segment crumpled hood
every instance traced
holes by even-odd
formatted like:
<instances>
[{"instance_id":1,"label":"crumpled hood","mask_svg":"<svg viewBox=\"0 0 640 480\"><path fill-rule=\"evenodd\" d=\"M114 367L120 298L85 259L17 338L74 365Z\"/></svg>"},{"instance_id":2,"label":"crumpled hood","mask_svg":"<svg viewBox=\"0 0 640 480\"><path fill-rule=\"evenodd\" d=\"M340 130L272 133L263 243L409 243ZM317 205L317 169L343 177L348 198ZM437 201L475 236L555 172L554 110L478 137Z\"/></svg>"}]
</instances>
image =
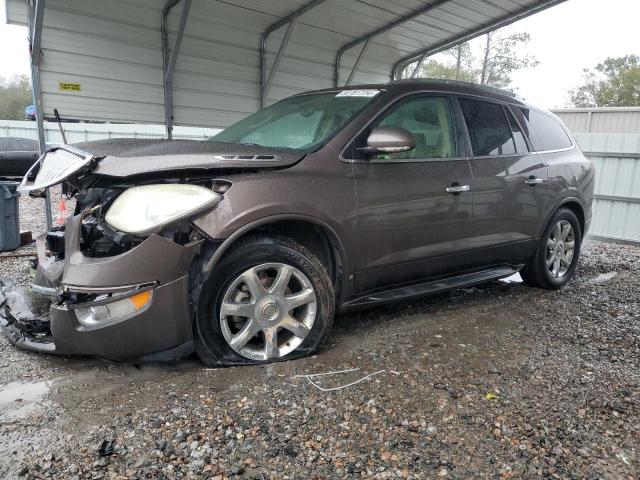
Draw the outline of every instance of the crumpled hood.
<instances>
[{"instance_id":1,"label":"crumpled hood","mask_svg":"<svg viewBox=\"0 0 640 480\"><path fill-rule=\"evenodd\" d=\"M286 167L295 164L305 156L306 152L297 150L208 141L184 140L157 140L122 138L78 143L71 146L87 153L100 160L94 172L96 174L115 177L122 177L166 171L224 169L254 169Z\"/></svg>"}]
</instances>

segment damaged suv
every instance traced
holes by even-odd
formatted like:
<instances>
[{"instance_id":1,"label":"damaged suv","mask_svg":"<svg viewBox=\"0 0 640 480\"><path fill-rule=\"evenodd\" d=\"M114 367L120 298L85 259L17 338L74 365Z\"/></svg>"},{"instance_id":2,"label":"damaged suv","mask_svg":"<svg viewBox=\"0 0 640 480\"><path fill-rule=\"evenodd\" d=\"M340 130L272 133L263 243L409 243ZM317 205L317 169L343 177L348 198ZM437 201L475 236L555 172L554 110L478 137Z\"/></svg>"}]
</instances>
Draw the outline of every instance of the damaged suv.
<instances>
[{"instance_id":1,"label":"damaged suv","mask_svg":"<svg viewBox=\"0 0 640 480\"><path fill-rule=\"evenodd\" d=\"M205 141L181 141L116 139L53 147L36 163L37 178L25 177L20 188L36 195L59 183L66 195L75 197L75 213L64 225L37 237L37 269L31 289L3 288L0 324L5 335L20 348L59 354L88 354L114 359L146 361L178 359L195 351L207 366L258 363L295 358L313 353L327 336L335 311L375 305L498 279L520 272L527 284L555 290L567 283L576 269L581 243L590 223L595 171L558 118L501 91L460 82L411 80L306 93L290 97L254 114Z\"/></svg>"}]
</instances>

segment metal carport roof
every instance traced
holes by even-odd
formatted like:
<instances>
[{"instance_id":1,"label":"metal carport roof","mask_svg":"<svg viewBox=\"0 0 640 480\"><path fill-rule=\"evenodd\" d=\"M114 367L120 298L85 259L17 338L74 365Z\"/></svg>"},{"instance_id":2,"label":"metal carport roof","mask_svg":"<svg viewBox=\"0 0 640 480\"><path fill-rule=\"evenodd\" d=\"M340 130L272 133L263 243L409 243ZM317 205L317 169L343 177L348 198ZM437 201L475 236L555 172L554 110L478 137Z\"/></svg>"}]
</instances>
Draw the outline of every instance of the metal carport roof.
<instances>
[{"instance_id":1,"label":"metal carport roof","mask_svg":"<svg viewBox=\"0 0 640 480\"><path fill-rule=\"evenodd\" d=\"M563 0L144 0L6 0L8 22L30 26L34 86L44 114L49 117L56 107L64 118L105 121L146 122L188 125L223 127L280 98L305 90L329 87L336 84L385 82L400 75L404 67L420 58L557 4ZM166 30L162 27L166 12Z\"/></svg>"}]
</instances>

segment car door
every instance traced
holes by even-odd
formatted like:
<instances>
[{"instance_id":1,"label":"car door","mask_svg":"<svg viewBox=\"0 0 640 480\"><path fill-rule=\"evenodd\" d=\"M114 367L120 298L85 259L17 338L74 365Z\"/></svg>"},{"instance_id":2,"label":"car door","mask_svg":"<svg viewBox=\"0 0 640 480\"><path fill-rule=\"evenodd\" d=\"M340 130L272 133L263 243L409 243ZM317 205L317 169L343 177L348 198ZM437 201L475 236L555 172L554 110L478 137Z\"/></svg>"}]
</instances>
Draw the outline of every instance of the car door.
<instances>
[{"instance_id":1,"label":"car door","mask_svg":"<svg viewBox=\"0 0 640 480\"><path fill-rule=\"evenodd\" d=\"M38 158L38 144L35 140L20 138L10 138L8 143L7 160L7 170L13 175L24 175Z\"/></svg>"},{"instance_id":2,"label":"car door","mask_svg":"<svg viewBox=\"0 0 640 480\"><path fill-rule=\"evenodd\" d=\"M535 251L536 239L540 231L540 223L547 201L546 187L547 169L538 156L532 152L520 125L507 104L470 97L459 97L458 101L468 134L471 166L473 177L471 188L473 192L473 211L471 224L475 249L483 251L477 255L477 266L508 263L520 263Z\"/></svg>"},{"instance_id":3,"label":"car door","mask_svg":"<svg viewBox=\"0 0 640 480\"><path fill-rule=\"evenodd\" d=\"M459 268L456 255L465 248L467 239L467 223L471 217L472 202L470 194L465 191L472 179L468 160L461 153L461 131L454 119L450 97L443 95L421 94L399 100L376 119L361 133L346 151L351 154L357 201L357 243L355 285L357 292L446 274ZM377 126L401 127L409 131L416 137L416 148L408 152L365 157L358 148L363 147L370 132Z\"/></svg>"}]
</instances>

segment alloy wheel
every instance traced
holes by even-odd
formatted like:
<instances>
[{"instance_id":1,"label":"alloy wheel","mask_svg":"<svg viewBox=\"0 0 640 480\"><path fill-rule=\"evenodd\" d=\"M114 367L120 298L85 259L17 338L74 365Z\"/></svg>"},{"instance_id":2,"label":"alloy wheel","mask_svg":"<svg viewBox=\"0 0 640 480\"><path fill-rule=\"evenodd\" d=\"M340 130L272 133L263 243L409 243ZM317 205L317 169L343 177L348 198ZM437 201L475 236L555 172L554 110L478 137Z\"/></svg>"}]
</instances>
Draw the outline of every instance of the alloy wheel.
<instances>
[{"instance_id":1,"label":"alloy wheel","mask_svg":"<svg viewBox=\"0 0 640 480\"><path fill-rule=\"evenodd\" d=\"M235 278L225 292L220 308L219 316L222 333L228 345L236 352L246 358L254 360L271 360L285 356L300 346L312 329L317 310L316 294L311 282L305 274L295 267L282 263L268 263L251 268L243 272Z\"/></svg>"},{"instance_id":2,"label":"alloy wheel","mask_svg":"<svg viewBox=\"0 0 640 480\"><path fill-rule=\"evenodd\" d=\"M560 220L553 228L547 242L545 259L547 268L550 274L555 278L560 278L564 276L571 266L573 261L575 248L575 234L571 223L566 220Z\"/></svg>"}]
</instances>

